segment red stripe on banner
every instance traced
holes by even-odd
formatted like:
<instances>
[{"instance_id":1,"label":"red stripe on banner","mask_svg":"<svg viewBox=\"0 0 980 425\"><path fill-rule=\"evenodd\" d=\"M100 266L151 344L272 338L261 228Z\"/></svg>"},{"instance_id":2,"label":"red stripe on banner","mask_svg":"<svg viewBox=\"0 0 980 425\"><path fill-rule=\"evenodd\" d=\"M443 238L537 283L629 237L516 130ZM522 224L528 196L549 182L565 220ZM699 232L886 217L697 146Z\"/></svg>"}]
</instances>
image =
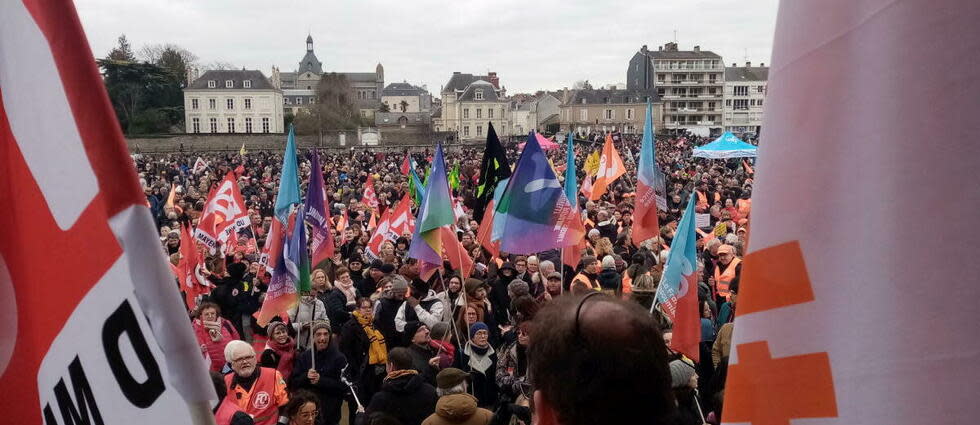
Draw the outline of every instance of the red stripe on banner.
<instances>
[{"instance_id":1,"label":"red stripe on banner","mask_svg":"<svg viewBox=\"0 0 980 425\"><path fill-rule=\"evenodd\" d=\"M145 197L139 185L135 169L129 159L128 150L90 48L72 2L65 0L22 0L47 40L54 60L57 65L65 93L90 162L99 182L100 194L108 216L113 216L131 205L144 203ZM59 164L66 167L72 164Z\"/></svg>"}]
</instances>

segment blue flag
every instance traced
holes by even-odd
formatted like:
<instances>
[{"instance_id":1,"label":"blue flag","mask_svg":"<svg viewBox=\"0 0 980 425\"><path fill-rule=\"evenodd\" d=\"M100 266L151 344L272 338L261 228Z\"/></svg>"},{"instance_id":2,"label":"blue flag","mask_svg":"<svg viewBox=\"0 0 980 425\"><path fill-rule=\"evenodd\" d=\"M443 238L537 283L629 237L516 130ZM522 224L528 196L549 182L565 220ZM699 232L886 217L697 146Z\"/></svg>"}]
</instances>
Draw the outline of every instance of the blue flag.
<instances>
[{"instance_id":1,"label":"blue flag","mask_svg":"<svg viewBox=\"0 0 980 425\"><path fill-rule=\"evenodd\" d=\"M293 126L290 125L283 161L279 189L275 204L275 215L281 222L285 223L288 218L291 205L301 203L294 131Z\"/></svg>"},{"instance_id":2,"label":"blue flag","mask_svg":"<svg viewBox=\"0 0 980 425\"><path fill-rule=\"evenodd\" d=\"M565 182L564 190L566 196L574 209L577 209L577 194L578 190L577 185L577 179L574 152L573 133L569 130L567 140L567 152L566 159Z\"/></svg>"}]
</instances>

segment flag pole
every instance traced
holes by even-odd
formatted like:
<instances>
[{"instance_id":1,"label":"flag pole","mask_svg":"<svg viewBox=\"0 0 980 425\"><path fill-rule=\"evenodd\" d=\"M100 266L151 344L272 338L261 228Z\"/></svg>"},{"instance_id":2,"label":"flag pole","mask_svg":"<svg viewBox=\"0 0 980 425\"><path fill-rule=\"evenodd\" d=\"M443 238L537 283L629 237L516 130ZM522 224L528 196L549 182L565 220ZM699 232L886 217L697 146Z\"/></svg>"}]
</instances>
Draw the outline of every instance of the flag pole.
<instances>
[{"instance_id":1,"label":"flag pole","mask_svg":"<svg viewBox=\"0 0 980 425\"><path fill-rule=\"evenodd\" d=\"M561 278L560 291L560 295L563 295L564 291L565 282L564 281L564 252L565 248L564 246L560 248L560 256L559 265ZM547 293L547 283L545 283L545 290Z\"/></svg>"}]
</instances>

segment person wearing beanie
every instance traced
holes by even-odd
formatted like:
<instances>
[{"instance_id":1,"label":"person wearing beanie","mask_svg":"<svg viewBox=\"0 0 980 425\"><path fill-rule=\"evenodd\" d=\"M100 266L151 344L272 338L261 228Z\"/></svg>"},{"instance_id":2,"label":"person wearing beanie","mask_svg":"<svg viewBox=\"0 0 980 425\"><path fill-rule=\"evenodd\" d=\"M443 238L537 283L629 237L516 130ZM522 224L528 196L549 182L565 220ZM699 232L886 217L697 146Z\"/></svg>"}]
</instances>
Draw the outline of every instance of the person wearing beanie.
<instances>
[{"instance_id":1,"label":"person wearing beanie","mask_svg":"<svg viewBox=\"0 0 980 425\"><path fill-rule=\"evenodd\" d=\"M288 333L288 325L280 321L273 321L267 327L267 334L269 338L266 342L265 349L262 353L260 363L261 366L275 369L284 377L288 377L292 371L296 349L296 342Z\"/></svg>"},{"instance_id":2,"label":"person wearing beanie","mask_svg":"<svg viewBox=\"0 0 980 425\"><path fill-rule=\"evenodd\" d=\"M586 255L581 258L579 265L580 272L573 278L570 285L563 289L570 292L572 284L577 282L581 285L593 290L599 289L598 276L599 272L598 261L594 256Z\"/></svg>"},{"instance_id":3,"label":"person wearing beanie","mask_svg":"<svg viewBox=\"0 0 980 425\"><path fill-rule=\"evenodd\" d=\"M489 341L490 333L487 324L480 322L476 322L469 328L469 336L470 340L466 342L457 359L456 367L469 373L472 379L473 393L477 399L479 407L490 407L496 404L498 397L498 390L495 377L497 361L497 354Z\"/></svg>"},{"instance_id":4,"label":"person wearing beanie","mask_svg":"<svg viewBox=\"0 0 980 425\"><path fill-rule=\"evenodd\" d=\"M445 368L437 376L437 384L436 391L439 396L434 412L422 422L422 425L489 425L493 417L493 412L477 406L477 399L467 392L467 381L469 374L457 368Z\"/></svg>"},{"instance_id":5,"label":"person wearing beanie","mask_svg":"<svg viewBox=\"0 0 980 425\"><path fill-rule=\"evenodd\" d=\"M689 424L695 425L703 423L699 411L699 405L696 392L698 377L693 366L679 359L669 362L669 368L671 379L671 386L677 402L677 423L682 425Z\"/></svg>"},{"instance_id":6,"label":"person wearing beanie","mask_svg":"<svg viewBox=\"0 0 980 425\"><path fill-rule=\"evenodd\" d=\"M312 322L310 327L313 335L313 343L310 348L299 353L294 361L294 366L289 380L291 389L305 389L310 391L318 397L321 420L327 424L337 423L340 419L342 403L349 389L341 380L341 373L348 366L344 355L339 350L337 344L332 341L331 323L326 320Z\"/></svg>"},{"instance_id":7,"label":"person wearing beanie","mask_svg":"<svg viewBox=\"0 0 980 425\"><path fill-rule=\"evenodd\" d=\"M420 374L424 381L430 384L435 384L435 377L439 369L440 359L438 356L438 349L431 344L431 334L429 328L424 324L420 322L411 322L406 325L404 334L406 339L408 352L412 358L412 368Z\"/></svg>"},{"instance_id":8,"label":"person wearing beanie","mask_svg":"<svg viewBox=\"0 0 980 425\"><path fill-rule=\"evenodd\" d=\"M602 269L597 278L602 292L613 294L618 296L622 295L622 275L617 271L614 258L610 255L606 255L602 260Z\"/></svg>"},{"instance_id":9,"label":"person wearing beanie","mask_svg":"<svg viewBox=\"0 0 980 425\"><path fill-rule=\"evenodd\" d=\"M380 286L380 282L385 275L385 274L381 269L383 265L382 261L376 259L370 263L365 276L357 286L359 295L363 297L369 297L376 292Z\"/></svg>"},{"instance_id":10,"label":"person wearing beanie","mask_svg":"<svg viewBox=\"0 0 980 425\"><path fill-rule=\"evenodd\" d=\"M510 305L511 299L508 294L507 289L508 285L516 278L517 272L516 267L510 262L504 262L500 267L497 273L497 277L489 282L490 290L488 295L495 315L495 321L500 324L508 323L508 316L507 312Z\"/></svg>"}]
</instances>

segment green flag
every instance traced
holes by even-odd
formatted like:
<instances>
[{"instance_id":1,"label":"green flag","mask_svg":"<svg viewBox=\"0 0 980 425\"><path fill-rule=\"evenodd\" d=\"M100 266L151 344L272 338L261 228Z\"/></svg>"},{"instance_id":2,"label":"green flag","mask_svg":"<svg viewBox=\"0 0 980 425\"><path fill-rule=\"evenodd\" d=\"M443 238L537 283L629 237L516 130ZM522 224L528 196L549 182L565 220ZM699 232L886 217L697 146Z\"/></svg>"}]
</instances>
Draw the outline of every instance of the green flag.
<instances>
[{"instance_id":1,"label":"green flag","mask_svg":"<svg viewBox=\"0 0 980 425\"><path fill-rule=\"evenodd\" d=\"M448 181L451 189L458 190L460 186L460 167L458 161L448 177Z\"/></svg>"}]
</instances>

